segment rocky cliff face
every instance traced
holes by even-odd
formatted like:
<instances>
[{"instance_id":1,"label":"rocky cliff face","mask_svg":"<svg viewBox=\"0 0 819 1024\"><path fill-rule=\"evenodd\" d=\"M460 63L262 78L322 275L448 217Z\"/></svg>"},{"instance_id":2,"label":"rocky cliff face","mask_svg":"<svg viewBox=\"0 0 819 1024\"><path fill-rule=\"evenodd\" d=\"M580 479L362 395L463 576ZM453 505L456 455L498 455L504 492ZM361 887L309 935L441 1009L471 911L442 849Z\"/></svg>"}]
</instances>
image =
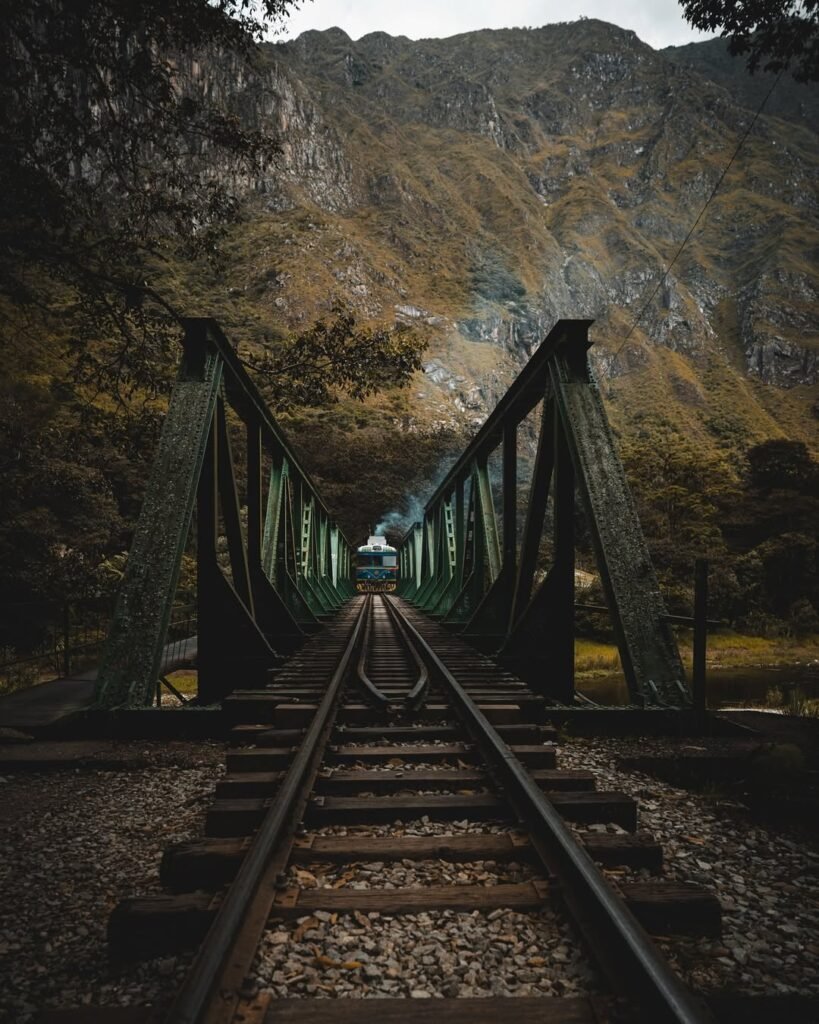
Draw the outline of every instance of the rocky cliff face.
<instances>
[{"instance_id":1,"label":"rocky cliff face","mask_svg":"<svg viewBox=\"0 0 819 1024\"><path fill-rule=\"evenodd\" d=\"M246 185L254 197L230 281L261 313L286 328L314 316L340 295L368 316L422 322L433 338L425 382L416 395L420 418L436 423L478 420L557 317L594 317L595 359L614 403L619 395L639 404L647 391L671 421L685 408L698 407L698 430L756 440L782 429L808 436L815 425L807 413L819 375L817 316L819 219L819 149L810 105L788 106L789 121L763 115L758 120L693 235L631 334L631 327L692 226L752 118L745 88L733 88L725 66L709 77L708 61L695 61L696 48L655 52L630 32L596 20L529 30L481 31L443 40L412 41L375 32L354 43L339 29L305 33L296 42L267 46L256 77L237 81L222 67L196 69L206 87L230 90L246 117L271 124L283 138L277 166ZM726 419L726 394L738 397Z\"/></svg>"},{"instance_id":2,"label":"rocky cliff face","mask_svg":"<svg viewBox=\"0 0 819 1024\"><path fill-rule=\"evenodd\" d=\"M725 88L736 102L753 110L757 109L768 94L777 77L776 73L757 72L753 75L746 74L744 57L731 56L726 39L716 38L705 42L665 48L660 54L676 64L696 71L708 80ZM812 83L798 83L787 73L776 83L776 87L767 99L764 111L770 116L777 117L814 130L819 126L819 92Z\"/></svg>"}]
</instances>

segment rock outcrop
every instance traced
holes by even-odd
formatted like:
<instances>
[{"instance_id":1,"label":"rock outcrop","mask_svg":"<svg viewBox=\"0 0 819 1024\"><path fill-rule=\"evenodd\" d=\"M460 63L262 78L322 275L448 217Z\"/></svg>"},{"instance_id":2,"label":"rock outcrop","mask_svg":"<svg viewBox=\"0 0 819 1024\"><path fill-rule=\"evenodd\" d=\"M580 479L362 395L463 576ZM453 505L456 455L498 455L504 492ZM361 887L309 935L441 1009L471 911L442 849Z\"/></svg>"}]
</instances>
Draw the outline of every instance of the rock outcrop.
<instances>
[{"instance_id":1,"label":"rock outcrop","mask_svg":"<svg viewBox=\"0 0 819 1024\"><path fill-rule=\"evenodd\" d=\"M252 199L253 238L269 233L270 242L243 261L244 287L285 326L300 322L340 295L368 316L420 318L434 337L426 383L467 417L473 417L482 373L510 374L526 358L558 316L594 317L597 367L615 379L650 365L680 382L680 358L695 376L703 368L785 390L815 385L819 379L817 235L819 231L819 149L815 130L794 100L787 107L788 121L762 114L723 181L724 168L753 119L743 82L735 88L724 61L711 78L712 57L697 61L697 47L655 52L632 33L595 20L530 30L479 31L443 40L412 41L375 32L355 42L339 29L306 33L293 42L266 46L256 78L232 80L228 68L198 69L206 88L233 90L244 116L277 130L282 143L276 165L245 185ZM668 391L672 402L695 393L708 405L708 390L679 386ZM689 240L685 240L718 181L720 187Z\"/></svg>"}]
</instances>

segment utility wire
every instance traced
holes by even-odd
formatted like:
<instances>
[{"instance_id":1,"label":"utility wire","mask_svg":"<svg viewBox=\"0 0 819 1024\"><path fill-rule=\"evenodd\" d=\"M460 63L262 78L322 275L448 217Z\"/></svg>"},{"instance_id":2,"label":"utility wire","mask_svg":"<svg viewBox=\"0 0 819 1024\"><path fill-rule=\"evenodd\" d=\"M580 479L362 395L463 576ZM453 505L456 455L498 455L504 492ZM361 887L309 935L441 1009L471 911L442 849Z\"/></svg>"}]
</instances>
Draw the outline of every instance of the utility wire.
<instances>
[{"instance_id":1,"label":"utility wire","mask_svg":"<svg viewBox=\"0 0 819 1024\"><path fill-rule=\"evenodd\" d=\"M616 352L610 364L608 376L611 376L614 364L639 323L651 304L657 293L665 282L671 270L695 231L706 210L717 192L762 112L769 98L785 72L786 68L783 68L776 77L737 145L730 159L725 167L685 238L646 302L633 322L628 332Z\"/></svg>"}]
</instances>

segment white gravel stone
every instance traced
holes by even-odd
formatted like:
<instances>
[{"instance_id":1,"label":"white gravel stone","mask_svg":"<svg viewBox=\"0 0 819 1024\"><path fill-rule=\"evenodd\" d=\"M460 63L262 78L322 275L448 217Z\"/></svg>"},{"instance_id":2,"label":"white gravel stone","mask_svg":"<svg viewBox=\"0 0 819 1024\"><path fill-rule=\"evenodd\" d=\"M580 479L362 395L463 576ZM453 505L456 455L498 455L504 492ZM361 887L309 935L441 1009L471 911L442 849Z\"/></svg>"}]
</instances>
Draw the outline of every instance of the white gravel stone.
<instances>
[{"instance_id":1,"label":"white gravel stone","mask_svg":"<svg viewBox=\"0 0 819 1024\"><path fill-rule=\"evenodd\" d=\"M500 995L578 996L596 990L596 981L577 942L550 908L532 915L505 910L465 913L443 911L404 915L356 914L332 915L327 923L314 916L287 923L270 922L275 930L267 934L257 955L249 989L287 998L433 998ZM269 941L287 927L291 937L289 945Z\"/></svg>"},{"instance_id":2,"label":"white gravel stone","mask_svg":"<svg viewBox=\"0 0 819 1024\"><path fill-rule=\"evenodd\" d=\"M664 879L696 882L714 888L723 909L723 933L721 939L676 939L659 943L672 964L695 989L705 992L725 987L747 994L819 994L819 850L803 841L797 842L785 831L773 832L750 821L737 802L689 792L638 772L623 771L617 764L621 756L646 751L657 739L575 740L560 747L560 767L593 770L600 789L617 789L639 799L639 828L652 833L664 847ZM609 873L620 878L649 878L648 872L621 870Z\"/></svg>"},{"instance_id":3,"label":"white gravel stone","mask_svg":"<svg viewBox=\"0 0 819 1024\"><path fill-rule=\"evenodd\" d=\"M398 862L358 862L352 865L339 865L322 862L296 865L290 868L287 879L287 886L303 888L353 889L357 890L406 888L413 889L445 885L470 885L489 886L518 883L542 876L533 865L511 862L499 864L481 861L455 863L437 859L423 860L406 860Z\"/></svg>"},{"instance_id":4,"label":"white gravel stone","mask_svg":"<svg viewBox=\"0 0 819 1024\"><path fill-rule=\"evenodd\" d=\"M134 965L109 965L105 930L111 909L124 897L161 891L158 878L159 861L166 844L199 835L217 774L214 762L223 752L214 745L192 744L187 764L203 767L166 767L132 771L75 770L11 776L0 790L0 936L0 1023L25 1024L42 1008L162 1003L177 989L190 957L163 957ZM123 749L143 750L139 743L122 745Z\"/></svg>"}]
</instances>

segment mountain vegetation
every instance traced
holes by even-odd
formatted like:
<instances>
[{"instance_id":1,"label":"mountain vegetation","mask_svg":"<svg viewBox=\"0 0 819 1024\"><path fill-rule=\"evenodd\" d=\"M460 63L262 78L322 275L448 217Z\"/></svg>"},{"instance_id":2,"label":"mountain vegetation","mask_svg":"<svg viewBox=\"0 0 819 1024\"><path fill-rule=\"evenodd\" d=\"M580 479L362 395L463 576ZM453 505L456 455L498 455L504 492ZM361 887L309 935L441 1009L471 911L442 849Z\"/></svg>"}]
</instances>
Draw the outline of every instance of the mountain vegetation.
<instances>
[{"instance_id":1,"label":"mountain vegetation","mask_svg":"<svg viewBox=\"0 0 819 1024\"><path fill-rule=\"evenodd\" d=\"M236 279L237 309L266 307L284 322L300 320L339 292L372 316L387 309L432 331L424 378L409 402L391 399L347 419L357 427L342 443L364 453L367 419L379 425L385 468L407 457L407 438L473 430L555 318L594 315L592 359L667 589L677 610L689 608L693 559L705 553L715 562L714 611L750 628L806 629L815 607L815 555L800 545L814 534L814 469L790 496L801 510L785 533L760 508L775 496L758 491L750 467L756 452L791 444L812 464L817 438L816 120L814 92L785 74L780 80L782 115L761 114L696 232L650 306L643 306L713 189L774 79L768 77L759 94L747 85L758 82L720 41L655 54L632 34L600 22L584 21L541 29L472 33L452 39L415 42L374 33L354 43L339 30L310 34L268 50L278 81L292 84L281 105L290 130L290 148L277 179L265 181L253 226L253 248ZM795 591L777 590L776 573L758 567L791 544L808 559ZM358 479L339 487L325 454L319 474L334 482L342 508L354 502ZM313 458L312 423L299 423L305 458ZM409 488L403 506L407 523L422 495ZM264 288L264 265L276 266L275 285ZM375 505L383 494L366 480ZM735 509L751 509L742 526ZM766 527L749 530L755 514Z\"/></svg>"},{"instance_id":2,"label":"mountain vegetation","mask_svg":"<svg viewBox=\"0 0 819 1024\"><path fill-rule=\"evenodd\" d=\"M383 514L407 525L436 476L484 417L556 318L594 318L592 361L672 604L687 605L693 557L705 553L715 562L715 611L750 629L805 631L816 628L816 490L819 252L816 98L809 88L783 75L669 276L663 277L762 101L756 82L719 41L655 52L630 32L595 20L528 29L485 31L418 43L373 32L355 43L341 31L309 32L288 43L237 46L198 37L160 68L167 82L183 82L171 104L186 102L234 135L191 140L182 128L172 136L181 151L171 160L133 156L154 182L138 190L105 158L106 135L122 131L130 109L99 94L91 107L107 111L81 129L99 150L93 157L51 140L25 191L25 165L0 170L31 207L1 207L4 345L9 373L0 384L0 425L6 485L0 502L0 557L7 581L0 601L83 594L101 588L109 558L126 547L177 356L176 314L214 315L237 344L353 540ZM70 271L36 258L43 245L25 237L26 223L44 224L65 254L92 252L94 275L118 279L88 290ZM195 174L212 217L177 207L176 174ZM128 263L128 240L141 216L149 217L138 257ZM72 187L52 208L49 176ZM6 125L19 134L32 127L22 116Z\"/></svg>"}]
</instances>

